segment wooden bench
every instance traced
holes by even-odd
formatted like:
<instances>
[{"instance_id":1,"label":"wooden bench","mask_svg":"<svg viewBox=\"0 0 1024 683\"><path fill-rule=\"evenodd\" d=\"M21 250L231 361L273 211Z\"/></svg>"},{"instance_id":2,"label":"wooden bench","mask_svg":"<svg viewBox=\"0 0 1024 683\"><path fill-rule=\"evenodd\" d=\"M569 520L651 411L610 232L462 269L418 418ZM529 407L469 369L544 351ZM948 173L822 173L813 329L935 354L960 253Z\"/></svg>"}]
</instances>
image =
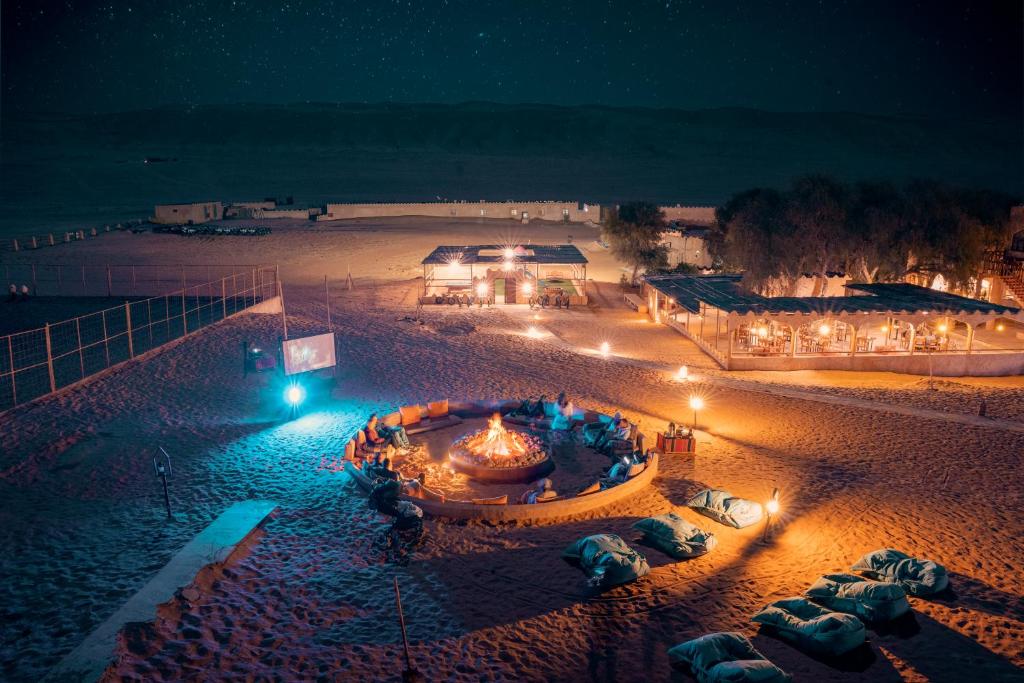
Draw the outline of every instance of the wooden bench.
<instances>
[{"instance_id":1,"label":"wooden bench","mask_svg":"<svg viewBox=\"0 0 1024 683\"><path fill-rule=\"evenodd\" d=\"M625 292L624 297L626 304L638 312L644 314L648 313L648 306L644 299L635 294Z\"/></svg>"}]
</instances>

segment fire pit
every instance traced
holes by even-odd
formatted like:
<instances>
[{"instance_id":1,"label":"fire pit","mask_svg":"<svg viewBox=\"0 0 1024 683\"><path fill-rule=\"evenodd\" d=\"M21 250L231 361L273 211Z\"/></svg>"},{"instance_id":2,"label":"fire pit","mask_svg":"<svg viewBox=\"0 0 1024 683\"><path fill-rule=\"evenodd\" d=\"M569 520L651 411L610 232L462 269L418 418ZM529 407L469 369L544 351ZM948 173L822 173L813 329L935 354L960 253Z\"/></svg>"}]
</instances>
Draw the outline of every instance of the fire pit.
<instances>
[{"instance_id":1,"label":"fire pit","mask_svg":"<svg viewBox=\"0 0 1024 683\"><path fill-rule=\"evenodd\" d=\"M502 483L513 483L534 481L550 473L555 467L540 439L534 436L506 429L502 424L500 415L495 413L489 421L487 428L462 437L453 443L450 450L450 460L453 468L469 477L483 482Z\"/></svg>"}]
</instances>

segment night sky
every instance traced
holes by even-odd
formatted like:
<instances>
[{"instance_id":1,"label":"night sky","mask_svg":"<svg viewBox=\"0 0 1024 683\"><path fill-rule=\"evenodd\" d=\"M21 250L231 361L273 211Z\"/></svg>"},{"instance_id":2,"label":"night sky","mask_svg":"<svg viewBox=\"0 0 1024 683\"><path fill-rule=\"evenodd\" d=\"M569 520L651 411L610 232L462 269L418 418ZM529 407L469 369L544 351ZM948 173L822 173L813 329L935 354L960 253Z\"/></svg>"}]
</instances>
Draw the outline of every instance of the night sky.
<instances>
[{"instance_id":1,"label":"night sky","mask_svg":"<svg viewBox=\"0 0 1024 683\"><path fill-rule=\"evenodd\" d=\"M2 106L20 110L92 112L138 109L170 104L334 102L458 102L474 100L517 103L634 105L691 109L734 106L793 111L843 110L952 116L1022 117L1022 12L1020 0L963 3L883 1L689 2L681 0L604 2L491 2L484 0L367 2L139 0L108 2L2 0Z\"/></svg>"}]
</instances>

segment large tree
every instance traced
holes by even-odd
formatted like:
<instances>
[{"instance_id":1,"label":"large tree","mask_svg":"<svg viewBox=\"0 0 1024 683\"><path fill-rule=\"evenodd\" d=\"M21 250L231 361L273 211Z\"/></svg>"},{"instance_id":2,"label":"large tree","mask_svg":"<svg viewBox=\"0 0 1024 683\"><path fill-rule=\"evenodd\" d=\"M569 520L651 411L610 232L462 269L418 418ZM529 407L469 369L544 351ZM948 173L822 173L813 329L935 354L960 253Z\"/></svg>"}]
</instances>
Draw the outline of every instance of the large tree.
<instances>
[{"instance_id":1,"label":"large tree","mask_svg":"<svg viewBox=\"0 0 1024 683\"><path fill-rule=\"evenodd\" d=\"M933 182L916 181L899 190L889 183L861 183L850 186L820 175L797 179L788 190L756 189L737 194L718 210L710 246L712 253L727 269L742 270L746 287L770 295L789 294L803 275L822 276L839 271L859 281L899 281L911 272L941 273L953 287L964 287L980 278L988 255L1006 245L1012 232L1008 213L1015 199L999 192L959 189Z\"/></svg>"},{"instance_id":2,"label":"large tree","mask_svg":"<svg viewBox=\"0 0 1024 683\"><path fill-rule=\"evenodd\" d=\"M656 204L640 201L632 201L611 209L604 222L602 232L614 255L632 267L631 284L635 284L639 270L656 270L667 266L667 246L662 243L662 235L667 226L664 213Z\"/></svg>"}]
</instances>

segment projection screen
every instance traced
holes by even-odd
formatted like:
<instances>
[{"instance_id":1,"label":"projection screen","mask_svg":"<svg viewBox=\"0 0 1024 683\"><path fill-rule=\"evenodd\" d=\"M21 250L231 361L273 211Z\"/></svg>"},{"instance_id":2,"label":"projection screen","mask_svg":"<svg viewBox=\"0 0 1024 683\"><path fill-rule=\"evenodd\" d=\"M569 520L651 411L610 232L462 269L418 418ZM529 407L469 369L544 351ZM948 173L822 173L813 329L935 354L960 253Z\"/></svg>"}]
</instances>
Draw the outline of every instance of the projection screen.
<instances>
[{"instance_id":1,"label":"projection screen","mask_svg":"<svg viewBox=\"0 0 1024 683\"><path fill-rule=\"evenodd\" d=\"M291 375L334 366L336 362L335 353L335 341L334 332L320 335L287 340L283 342L283 351L285 375Z\"/></svg>"}]
</instances>

